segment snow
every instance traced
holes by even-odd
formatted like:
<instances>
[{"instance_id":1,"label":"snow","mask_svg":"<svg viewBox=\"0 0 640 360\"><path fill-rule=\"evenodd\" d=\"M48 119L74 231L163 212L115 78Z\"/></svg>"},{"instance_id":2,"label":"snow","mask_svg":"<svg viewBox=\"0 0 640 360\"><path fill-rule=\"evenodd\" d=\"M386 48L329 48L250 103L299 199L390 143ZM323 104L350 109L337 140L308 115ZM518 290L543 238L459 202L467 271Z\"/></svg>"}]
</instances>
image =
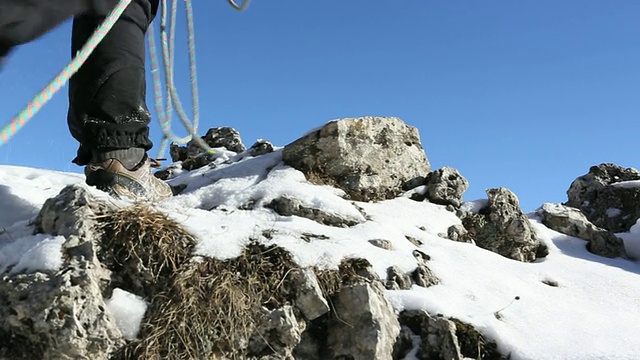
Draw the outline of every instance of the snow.
<instances>
[{"instance_id":1,"label":"snow","mask_svg":"<svg viewBox=\"0 0 640 360\"><path fill-rule=\"evenodd\" d=\"M615 187L628 188L636 188L640 187L640 180L631 180L629 181L624 181L611 184L611 186Z\"/></svg>"},{"instance_id":2,"label":"snow","mask_svg":"<svg viewBox=\"0 0 640 360\"><path fill-rule=\"evenodd\" d=\"M118 327L121 331L125 339L132 340L136 338L140 329L140 325L147 308L147 303L140 297L119 288L115 288L112 293L112 297L105 302L108 310L114 318Z\"/></svg>"},{"instance_id":3,"label":"snow","mask_svg":"<svg viewBox=\"0 0 640 360\"><path fill-rule=\"evenodd\" d=\"M414 286L409 290L387 291L396 311L406 309L425 309L431 313L454 317L469 323L498 344L500 351L514 359L637 359L640 350L640 263L627 259L609 259L593 255L587 251L583 240L558 233L547 228L533 216L531 220L538 236L549 248L549 256L535 263L520 263L479 248L472 244L455 242L442 238L450 225L460 224L460 220L443 206L411 200L405 197L374 203L351 202L343 199L338 189L309 184L301 173L282 164L279 151L255 158L225 154L211 167L180 173L170 183L186 185L185 192L156 206L178 221L199 240L194 254L225 259L237 256L245 245L254 239L286 248L300 265L334 269L344 257L366 257L380 276L385 277L387 267L394 265L405 271L412 271L418 263L412 253L417 247L408 238L417 239L423 244L418 249L430 256L429 266L442 283L428 288ZM56 271L62 262L60 248L64 238L33 233L32 221L46 199L57 194L65 185L82 183L82 176L43 170L0 165L0 274L7 272ZM282 196L293 197L304 204L361 223L350 227L331 227L303 218L279 215L263 206ZM147 304L136 295L115 289L108 308L126 335L134 339ZM618 234L624 241L631 258L640 259L640 222L627 233ZM368 243L373 239L383 239L391 242L392 250L384 250ZM487 199L482 199L463 205L477 210Z\"/></svg>"},{"instance_id":4,"label":"snow","mask_svg":"<svg viewBox=\"0 0 640 360\"><path fill-rule=\"evenodd\" d=\"M0 233L0 274L4 273L8 268L10 274L25 272L29 273L39 271L54 271L59 270L62 263L62 256L61 247L65 240L63 236L52 236L44 234L29 235L13 240Z\"/></svg>"}]
</instances>

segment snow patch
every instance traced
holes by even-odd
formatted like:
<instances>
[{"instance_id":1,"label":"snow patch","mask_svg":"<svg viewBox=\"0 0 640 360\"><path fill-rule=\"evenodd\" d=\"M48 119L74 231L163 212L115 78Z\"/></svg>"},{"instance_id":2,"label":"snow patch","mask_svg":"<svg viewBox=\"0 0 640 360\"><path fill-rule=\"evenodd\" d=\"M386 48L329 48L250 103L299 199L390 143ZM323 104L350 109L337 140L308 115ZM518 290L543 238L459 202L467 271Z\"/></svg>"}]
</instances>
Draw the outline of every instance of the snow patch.
<instances>
[{"instance_id":1,"label":"snow patch","mask_svg":"<svg viewBox=\"0 0 640 360\"><path fill-rule=\"evenodd\" d=\"M53 236L46 234L36 234L18 238L12 241L0 240L0 275L10 268L10 274L23 273L31 273L39 271L55 271L59 270L62 264L62 255L61 248L66 239L62 236Z\"/></svg>"},{"instance_id":2,"label":"snow patch","mask_svg":"<svg viewBox=\"0 0 640 360\"><path fill-rule=\"evenodd\" d=\"M140 325L147 309L148 305L141 297L123 290L119 288L115 288L112 293L112 297L106 301L106 307L114 318L118 327L121 331L125 339L132 340L136 339L140 329Z\"/></svg>"},{"instance_id":3,"label":"snow patch","mask_svg":"<svg viewBox=\"0 0 640 360\"><path fill-rule=\"evenodd\" d=\"M640 188L640 180L631 180L629 181L624 181L611 184L612 187L616 187L628 189L636 188Z\"/></svg>"}]
</instances>

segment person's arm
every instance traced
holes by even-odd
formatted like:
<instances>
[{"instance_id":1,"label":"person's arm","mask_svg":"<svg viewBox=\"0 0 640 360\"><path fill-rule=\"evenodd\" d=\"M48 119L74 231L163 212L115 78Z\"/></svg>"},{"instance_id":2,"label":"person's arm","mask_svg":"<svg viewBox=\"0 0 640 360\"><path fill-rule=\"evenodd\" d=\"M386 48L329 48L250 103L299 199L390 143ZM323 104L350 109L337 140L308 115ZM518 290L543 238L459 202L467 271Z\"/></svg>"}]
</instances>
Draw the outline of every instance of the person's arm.
<instances>
[{"instance_id":1,"label":"person's arm","mask_svg":"<svg viewBox=\"0 0 640 360\"><path fill-rule=\"evenodd\" d=\"M100 15L105 15L117 4L117 0L0 0L0 61L15 46L29 42L41 36L71 17L80 14L90 11Z\"/></svg>"}]
</instances>

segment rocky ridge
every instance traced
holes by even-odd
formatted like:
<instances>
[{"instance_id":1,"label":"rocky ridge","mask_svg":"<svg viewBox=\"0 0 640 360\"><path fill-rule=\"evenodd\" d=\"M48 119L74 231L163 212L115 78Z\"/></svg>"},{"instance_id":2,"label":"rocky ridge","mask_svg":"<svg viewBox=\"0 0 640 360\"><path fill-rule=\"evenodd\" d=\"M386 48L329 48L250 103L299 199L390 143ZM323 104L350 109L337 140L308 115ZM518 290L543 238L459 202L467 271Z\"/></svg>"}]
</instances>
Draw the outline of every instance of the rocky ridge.
<instances>
[{"instance_id":1,"label":"rocky ridge","mask_svg":"<svg viewBox=\"0 0 640 360\"><path fill-rule=\"evenodd\" d=\"M417 265L410 273L389 266L386 279L378 276L366 259L345 259L339 268L331 271L298 266L285 249L260 243L271 236L267 228L234 259L220 260L191 256L195 241L178 223L150 208L123 209L94 197L81 186L70 186L45 203L34 225L34 232L64 236L63 264L58 272L12 273L10 268L0 275L0 359L65 359L244 358L267 359L402 359L413 349L419 359L507 358L490 338L462 321L420 311L395 312L385 290L409 289L413 286L429 287L439 283L438 275L429 268L430 256L418 249L418 239L413 254ZM521 211L516 194L505 188L487 189L488 201L480 207L462 202L469 182L455 169L446 167L432 171L416 130L397 118L366 117L334 121L283 148L282 163L298 170L313 184L337 188L358 208L358 202L374 202L401 196L442 205L461 219L461 225L454 225L441 237L454 241L468 242L516 261L532 262L547 256L546 246L538 238L526 214ZM622 242L614 233L629 229L640 216L637 207L640 189L630 184L640 178L640 172L603 163L575 181L568 191L569 201L564 204L544 204L535 214L551 229L586 240L590 252L607 257L627 256ZM283 216L302 217L330 227L352 227L367 221L367 213L359 209L360 215L344 216L291 197L279 197L263 206ZM140 296L150 303L139 335L134 340L123 335L105 304L119 287ZM232 162L275 152L272 144L262 140L247 149L233 128L213 128L202 138L211 146L232 155ZM183 172L216 167L216 155L203 153L194 145L171 147L172 164L157 175L170 180ZM384 239L370 239L371 245L384 249L392 246ZM252 209L259 205L249 202L238 208ZM179 184L174 185L177 193L186 189Z\"/></svg>"}]
</instances>

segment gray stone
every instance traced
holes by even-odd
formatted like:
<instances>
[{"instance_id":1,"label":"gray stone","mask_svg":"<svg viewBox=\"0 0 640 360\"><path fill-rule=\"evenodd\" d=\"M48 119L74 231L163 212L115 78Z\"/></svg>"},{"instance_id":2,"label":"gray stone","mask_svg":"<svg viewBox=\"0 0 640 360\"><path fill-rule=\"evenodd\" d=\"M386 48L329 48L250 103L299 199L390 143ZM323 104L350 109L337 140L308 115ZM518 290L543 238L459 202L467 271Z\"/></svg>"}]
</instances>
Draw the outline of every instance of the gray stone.
<instances>
[{"instance_id":1,"label":"gray stone","mask_svg":"<svg viewBox=\"0 0 640 360\"><path fill-rule=\"evenodd\" d=\"M313 320L327 313L330 309L327 300L325 299L315 274L312 270L308 268L293 270L290 275L292 280L295 285L295 305L307 320Z\"/></svg>"},{"instance_id":2,"label":"gray stone","mask_svg":"<svg viewBox=\"0 0 640 360\"><path fill-rule=\"evenodd\" d=\"M37 232L63 236L68 238L83 237L90 237L94 236L93 224L96 224L92 219L97 214L104 213L116 207L106 202L96 200L84 187L77 185L71 185L66 187L56 196L47 200L44 204L36 219L35 223Z\"/></svg>"},{"instance_id":3,"label":"gray stone","mask_svg":"<svg viewBox=\"0 0 640 360\"><path fill-rule=\"evenodd\" d=\"M59 195L46 201L36 221L36 228L54 235L62 235L67 239L63 245L63 263L59 271L6 275L0 280L0 298L4 300L0 305L0 332L12 334L14 338L11 343L0 346L12 348L13 355L22 350L26 351L25 358L56 359L108 359L110 353L123 344L122 335L114 320L107 311L102 294L104 284L108 283L111 273L98 262L92 239L97 236L93 231L93 220L107 205L92 198L86 190L79 186L68 186ZM36 349L42 352L35 354Z\"/></svg>"},{"instance_id":4,"label":"gray stone","mask_svg":"<svg viewBox=\"0 0 640 360\"><path fill-rule=\"evenodd\" d=\"M202 138L210 147L215 148L223 147L230 151L238 153L245 151L247 149L243 144L239 133L236 129L229 127L218 127L214 128L210 128ZM194 142L190 142L188 147L197 146Z\"/></svg>"},{"instance_id":5,"label":"gray stone","mask_svg":"<svg viewBox=\"0 0 640 360\"><path fill-rule=\"evenodd\" d=\"M410 289L412 285L412 281L410 276L402 271L396 266L392 266L387 269L387 279L385 284L385 288L389 290L406 290Z\"/></svg>"},{"instance_id":6,"label":"gray stone","mask_svg":"<svg viewBox=\"0 0 640 360\"><path fill-rule=\"evenodd\" d=\"M440 281L426 265L420 265L412 272L412 278L416 285L423 287L428 287L434 285L440 284Z\"/></svg>"},{"instance_id":7,"label":"gray stone","mask_svg":"<svg viewBox=\"0 0 640 360\"><path fill-rule=\"evenodd\" d=\"M283 196L273 200L265 206L272 209L277 213L283 216L297 216L309 219L325 225L340 227L347 227L359 224L365 220L363 219L349 218L342 217L336 214L329 213L318 208L314 208L303 203L299 200L294 198Z\"/></svg>"},{"instance_id":8,"label":"gray stone","mask_svg":"<svg viewBox=\"0 0 640 360\"><path fill-rule=\"evenodd\" d=\"M372 239L367 241L374 246L378 247L382 249L388 250L392 250L392 245L390 241L389 240L381 239Z\"/></svg>"},{"instance_id":9,"label":"gray stone","mask_svg":"<svg viewBox=\"0 0 640 360\"><path fill-rule=\"evenodd\" d=\"M264 140L258 140L248 149L248 153L252 156L256 157L262 155L273 152L274 148L272 144L268 141Z\"/></svg>"},{"instance_id":10,"label":"gray stone","mask_svg":"<svg viewBox=\"0 0 640 360\"><path fill-rule=\"evenodd\" d=\"M408 327L414 333L420 335L422 342L418 354L419 359L436 359L459 360L464 359L456 334L456 327L454 322L442 317L433 317L423 310L414 310L412 311L405 311L400 314L400 322Z\"/></svg>"},{"instance_id":11,"label":"gray stone","mask_svg":"<svg viewBox=\"0 0 640 360\"><path fill-rule=\"evenodd\" d=\"M187 159L189 156L189 152L187 148L186 147L182 147L174 143L171 143L170 146L169 150L170 156L173 162L183 161Z\"/></svg>"},{"instance_id":12,"label":"gray stone","mask_svg":"<svg viewBox=\"0 0 640 360\"><path fill-rule=\"evenodd\" d=\"M541 217L543 224L549 228L567 235L576 237L589 241L587 248L594 254L606 257L613 258L626 255L623 241L614 234L591 223L580 210L560 204L545 203L536 213Z\"/></svg>"},{"instance_id":13,"label":"gray stone","mask_svg":"<svg viewBox=\"0 0 640 360\"><path fill-rule=\"evenodd\" d=\"M444 167L428 174L426 178L427 189L426 196L430 202L443 205L451 205L457 209L462 203L462 199L464 192L468 189L469 185L468 181L455 169L450 167Z\"/></svg>"},{"instance_id":14,"label":"gray stone","mask_svg":"<svg viewBox=\"0 0 640 360\"><path fill-rule=\"evenodd\" d=\"M293 359L292 351L300 342L302 333L305 329L305 322L298 321L291 306L285 305L283 308L270 311L265 322L258 327L249 342L248 352L249 356L260 356L260 358L279 359Z\"/></svg>"},{"instance_id":15,"label":"gray stone","mask_svg":"<svg viewBox=\"0 0 640 360\"><path fill-rule=\"evenodd\" d=\"M201 168L211 163L212 160L209 154L203 153L204 154L199 154L195 156L191 156L182 162L182 168L185 170L190 171Z\"/></svg>"},{"instance_id":16,"label":"gray stone","mask_svg":"<svg viewBox=\"0 0 640 360\"><path fill-rule=\"evenodd\" d=\"M632 168L623 168L617 165L609 163L604 163L599 165L591 167L588 173L574 180L567 192L568 198L566 205L576 208L583 212L589 221L598 227L614 232L627 232L640 217L640 186L624 186L623 182L640 180L640 172Z\"/></svg>"},{"instance_id":17,"label":"gray stone","mask_svg":"<svg viewBox=\"0 0 640 360\"><path fill-rule=\"evenodd\" d=\"M335 315L330 319L327 331L328 335L327 346L332 358L353 359L366 359L391 360L396 339L400 331L400 326L392 306L384 294L384 289L376 283L363 284L342 288L332 301L335 308Z\"/></svg>"},{"instance_id":18,"label":"gray stone","mask_svg":"<svg viewBox=\"0 0 640 360\"><path fill-rule=\"evenodd\" d=\"M293 356L295 359L314 360L325 360L324 351L325 353L324 342L316 338L316 332L323 333L324 329L316 327L315 328L306 327L308 328L302 333L300 342L293 351ZM311 322L309 326L313 327L315 323Z\"/></svg>"},{"instance_id":19,"label":"gray stone","mask_svg":"<svg viewBox=\"0 0 640 360\"><path fill-rule=\"evenodd\" d=\"M191 140L184 146L179 146L174 143L170 144L170 155L173 162L181 162L182 169L189 171L201 168L212 163L216 155L207 153L196 140ZM201 139L211 148L223 148L238 153L245 151L246 149L242 142L240 135L236 130L230 127L217 127L215 128L210 128L207 132ZM158 177L165 179L170 178L172 174L165 169L158 172ZM269 147L265 145L263 151Z\"/></svg>"},{"instance_id":20,"label":"gray stone","mask_svg":"<svg viewBox=\"0 0 640 360\"><path fill-rule=\"evenodd\" d=\"M416 178L422 178L431 171L430 165L422 147L417 129L406 125L400 118L390 117L362 117L344 119L333 121L286 146L283 151L283 159L285 163L303 172L308 180L314 183L335 186L344 190L349 198L358 201L375 201L394 198L406 189L405 184L416 183Z\"/></svg>"},{"instance_id":21,"label":"gray stone","mask_svg":"<svg viewBox=\"0 0 640 360\"><path fill-rule=\"evenodd\" d=\"M447 231L447 238L454 241L461 242L469 243L473 242L471 237L468 232L464 227L464 226L460 224L456 224L449 227Z\"/></svg>"},{"instance_id":22,"label":"gray stone","mask_svg":"<svg viewBox=\"0 0 640 360\"><path fill-rule=\"evenodd\" d=\"M425 264L431 259L430 255L427 254L419 250L416 249L412 251L412 254L419 264Z\"/></svg>"},{"instance_id":23,"label":"gray stone","mask_svg":"<svg viewBox=\"0 0 640 360\"><path fill-rule=\"evenodd\" d=\"M432 316L422 310L413 310L400 313L399 318L405 337L412 339L411 344L404 345L406 350L409 346L415 347L415 336L419 339L417 358L422 359L487 359L504 360L509 359L498 352L496 343L485 337L471 325L454 318L445 318L441 316Z\"/></svg>"},{"instance_id":24,"label":"gray stone","mask_svg":"<svg viewBox=\"0 0 640 360\"><path fill-rule=\"evenodd\" d=\"M527 217L520 208L518 199L511 191L505 188L487 189L488 199L487 205L477 213L465 213L462 223L478 246L515 260L526 262L530 262L547 255L548 251L545 245L539 241Z\"/></svg>"}]
</instances>

